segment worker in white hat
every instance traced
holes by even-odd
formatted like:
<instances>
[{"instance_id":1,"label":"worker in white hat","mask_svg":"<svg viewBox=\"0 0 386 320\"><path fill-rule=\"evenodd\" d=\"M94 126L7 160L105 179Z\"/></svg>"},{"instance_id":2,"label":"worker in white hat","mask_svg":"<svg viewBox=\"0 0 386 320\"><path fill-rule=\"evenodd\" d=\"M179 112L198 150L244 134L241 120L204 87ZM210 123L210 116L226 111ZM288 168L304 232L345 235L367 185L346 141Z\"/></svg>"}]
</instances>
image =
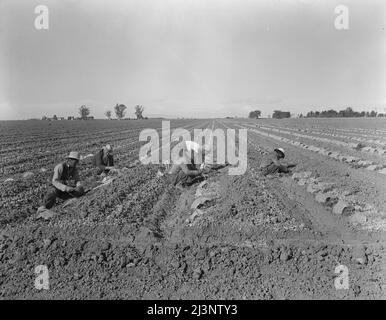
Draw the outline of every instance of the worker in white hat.
<instances>
[{"instance_id":1,"label":"worker in white hat","mask_svg":"<svg viewBox=\"0 0 386 320\"><path fill-rule=\"evenodd\" d=\"M202 148L197 142L191 141L185 141L186 151L189 152L193 152L198 154L202 149Z\"/></svg>"},{"instance_id":2,"label":"worker in white hat","mask_svg":"<svg viewBox=\"0 0 386 320\"><path fill-rule=\"evenodd\" d=\"M117 170L114 166L113 149L111 145L107 144L94 155L92 161L93 165L97 168L96 173L98 175L104 175Z\"/></svg>"},{"instance_id":3,"label":"worker in white hat","mask_svg":"<svg viewBox=\"0 0 386 320\"><path fill-rule=\"evenodd\" d=\"M38 213L43 210L52 208L55 203L56 198L58 197L64 200L74 197L79 197L84 194L84 190L82 185L80 181L77 165L79 163L80 159L79 153L75 151L71 151L64 162L60 163L55 166L53 176L49 190L44 198L44 202L42 206L38 208Z\"/></svg>"},{"instance_id":4,"label":"worker in white hat","mask_svg":"<svg viewBox=\"0 0 386 320\"><path fill-rule=\"evenodd\" d=\"M280 173L288 173L290 168L295 166L295 164L289 164L285 163L281 160L285 158L285 152L283 148L275 148L274 151L264 156L261 162L260 167L261 173L265 176L269 174Z\"/></svg>"},{"instance_id":5,"label":"worker in white hat","mask_svg":"<svg viewBox=\"0 0 386 320\"><path fill-rule=\"evenodd\" d=\"M280 158L284 158L285 156L284 149L282 148L277 148L273 150L280 155Z\"/></svg>"},{"instance_id":6,"label":"worker in white hat","mask_svg":"<svg viewBox=\"0 0 386 320\"><path fill-rule=\"evenodd\" d=\"M168 173L168 178L171 183L176 186L178 185L183 187L188 186L200 181L204 180L205 178L202 174L202 170L195 165L194 159L202 150L201 146L197 143L193 141L186 141L183 151L183 160L179 163L174 163Z\"/></svg>"}]
</instances>

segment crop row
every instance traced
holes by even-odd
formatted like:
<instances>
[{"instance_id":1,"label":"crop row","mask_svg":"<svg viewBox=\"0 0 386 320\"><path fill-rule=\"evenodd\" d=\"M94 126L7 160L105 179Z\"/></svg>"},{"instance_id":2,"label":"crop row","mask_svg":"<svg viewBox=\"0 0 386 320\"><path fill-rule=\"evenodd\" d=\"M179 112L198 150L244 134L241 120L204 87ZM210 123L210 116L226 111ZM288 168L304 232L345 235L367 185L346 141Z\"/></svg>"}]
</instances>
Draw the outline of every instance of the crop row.
<instances>
[{"instance_id":1,"label":"crop row","mask_svg":"<svg viewBox=\"0 0 386 320\"><path fill-rule=\"evenodd\" d=\"M265 125L265 127L268 127L274 129L284 129L296 132L302 132L317 135L331 136L336 138L340 138L349 141L356 141L368 144L372 144L376 145L385 146L386 144L386 137L384 141L379 139L376 140L372 139L368 139L360 137L357 137L349 135L337 134L332 130L332 132L326 132L324 131L307 129L295 128L280 126L281 127L275 126Z\"/></svg>"},{"instance_id":2,"label":"crop row","mask_svg":"<svg viewBox=\"0 0 386 320\"><path fill-rule=\"evenodd\" d=\"M383 219L383 214L372 205L365 200L359 200L355 192L350 189L346 189L342 188L311 171L302 171L294 172L291 177L300 187L304 187L305 191L313 196L315 201L334 214L347 218L348 222L356 226L360 226L361 228L375 230L386 230L386 224ZM251 138L247 143L263 156L271 151L263 147L252 139ZM252 172L257 170L251 167Z\"/></svg>"},{"instance_id":3,"label":"crop row","mask_svg":"<svg viewBox=\"0 0 386 320\"><path fill-rule=\"evenodd\" d=\"M2 213L8 212L9 214L0 217L0 222L5 223L12 220L23 219L34 213L36 209L40 204L48 183L52 176L52 169L55 162L41 168L35 163L34 170L26 172L22 175L9 178L2 182L0 194L0 205ZM121 168L127 167L130 168L138 165L138 148L133 147L127 149L124 145L120 145L115 148L116 152L114 156L117 164ZM80 165L80 175L82 180L88 185L94 181L93 172L93 168L89 160L92 154L87 154L83 151L83 159ZM185 126L186 129L193 130L193 126L197 127L196 122ZM206 124L201 122L201 126ZM33 163L33 158L30 159Z\"/></svg>"},{"instance_id":4,"label":"crop row","mask_svg":"<svg viewBox=\"0 0 386 320\"><path fill-rule=\"evenodd\" d=\"M334 144L343 147L345 147L359 151L367 152L384 156L385 154L386 156L386 149L380 148L369 147L364 147L359 143L354 143L352 142L350 143L338 140L321 137L313 136L290 131L281 129L266 127L268 126L259 126L259 128L269 131L272 131L290 135L293 136L309 139L326 143Z\"/></svg>"},{"instance_id":5,"label":"crop row","mask_svg":"<svg viewBox=\"0 0 386 320\"><path fill-rule=\"evenodd\" d=\"M56 145L48 149L39 148L38 150L30 151L28 149L19 156L17 152L1 159L0 163L1 167L0 171L3 176L14 174L30 170L36 169L36 167L46 166L61 160L70 150L82 150L82 154L88 154L93 152L105 144L108 143L112 144L116 150L139 147L142 143L138 141L138 129L137 132L137 136L134 131L128 138L125 133L118 133L115 137L95 136L90 139L82 140L74 139L69 143L64 145L60 144ZM196 124L189 124L184 126L185 128L189 128ZM161 130L161 128L155 128L157 131Z\"/></svg>"},{"instance_id":6,"label":"crop row","mask_svg":"<svg viewBox=\"0 0 386 320\"><path fill-rule=\"evenodd\" d=\"M47 131L43 137L34 137L28 141L19 142L12 140L8 140L15 145L11 148L7 148L1 147L0 154L11 154L17 151L29 149L36 151L40 151L52 146L53 145L61 145L66 143L70 143L75 140L89 141L94 138L102 138L106 140L113 139L118 139L119 137L126 138L137 136L139 131L144 129L146 127L141 127L126 129L126 127L118 127L113 130L110 127L106 130L98 130L90 128L87 122L80 133L78 129L74 131L72 127L70 132L62 133L57 137L53 137L53 133L56 133L56 131ZM158 126L154 129L159 129L162 127ZM66 131L70 130L69 126ZM8 139L4 138L4 142ZM51 129L56 130L56 128Z\"/></svg>"},{"instance_id":7,"label":"crop row","mask_svg":"<svg viewBox=\"0 0 386 320\"><path fill-rule=\"evenodd\" d=\"M276 140L285 142L294 146L308 150L331 158L337 161L345 163L355 168L364 168L368 170L377 172L377 173L386 175L386 168L382 165L377 164L373 161L361 160L360 158L352 156L348 156L339 152L333 151L323 148L310 145L297 141L292 140L287 138L263 131L257 129L247 128L251 131L260 135L271 138ZM243 126L237 125L241 128Z\"/></svg>"}]
</instances>

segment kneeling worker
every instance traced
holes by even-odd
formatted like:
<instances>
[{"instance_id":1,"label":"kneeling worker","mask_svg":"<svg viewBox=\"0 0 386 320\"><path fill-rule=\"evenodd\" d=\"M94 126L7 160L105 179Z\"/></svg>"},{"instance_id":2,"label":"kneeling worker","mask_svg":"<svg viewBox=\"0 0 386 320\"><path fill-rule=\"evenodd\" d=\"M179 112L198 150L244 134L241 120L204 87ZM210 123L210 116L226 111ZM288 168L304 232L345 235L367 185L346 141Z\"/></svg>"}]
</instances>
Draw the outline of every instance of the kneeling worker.
<instances>
[{"instance_id":1,"label":"kneeling worker","mask_svg":"<svg viewBox=\"0 0 386 320\"><path fill-rule=\"evenodd\" d=\"M84 194L84 190L81 184L77 167L77 165L80 159L78 152L70 152L70 153L66 160L56 166L54 170L54 174L52 180L52 185L45 197L43 206L39 207L38 213L43 210L52 208L55 203L56 198L58 197L64 200L75 197L79 197Z\"/></svg>"},{"instance_id":2,"label":"kneeling worker","mask_svg":"<svg viewBox=\"0 0 386 320\"><path fill-rule=\"evenodd\" d=\"M113 151L112 146L108 144L105 146L96 153L93 158L93 165L98 168L96 174L98 175L105 174L116 171L114 167Z\"/></svg>"},{"instance_id":3,"label":"kneeling worker","mask_svg":"<svg viewBox=\"0 0 386 320\"><path fill-rule=\"evenodd\" d=\"M186 141L184 150L183 154L184 162L180 164L173 164L169 172L168 171L170 181L174 185L181 185L182 187L189 186L197 182L204 180L205 178L202 174L202 170L197 168L194 162L194 153L198 153L200 150L200 145L192 141Z\"/></svg>"},{"instance_id":4,"label":"kneeling worker","mask_svg":"<svg viewBox=\"0 0 386 320\"><path fill-rule=\"evenodd\" d=\"M265 176L269 174L280 173L287 173L289 172L289 168L296 166L295 164L287 164L282 161L282 160L285 156L284 150L281 148L277 148L272 152L265 156L262 161L260 165L260 169L262 174Z\"/></svg>"}]
</instances>

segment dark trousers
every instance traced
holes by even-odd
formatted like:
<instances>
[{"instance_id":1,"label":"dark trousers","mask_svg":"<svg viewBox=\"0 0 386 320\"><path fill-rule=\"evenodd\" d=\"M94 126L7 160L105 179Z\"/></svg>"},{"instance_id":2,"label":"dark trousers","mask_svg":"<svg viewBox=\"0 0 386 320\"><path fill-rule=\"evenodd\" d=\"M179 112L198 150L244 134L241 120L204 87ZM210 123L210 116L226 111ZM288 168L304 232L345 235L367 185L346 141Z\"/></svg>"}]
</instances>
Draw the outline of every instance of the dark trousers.
<instances>
[{"instance_id":1,"label":"dark trousers","mask_svg":"<svg viewBox=\"0 0 386 320\"><path fill-rule=\"evenodd\" d=\"M97 175L101 175L102 173L107 174L110 172L110 169L104 169L104 170L100 168L97 168L94 170L96 176Z\"/></svg>"},{"instance_id":2,"label":"dark trousers","mask_svg":"<svg viewBox=\"0 0 386 320\"><path fill-rule=\"evenodd\" d=\"M261 170L262 174L265 176L269 174L280 173L288 173L289 171L287 167L288 166L272 164L266 167Z\"/></svg>"},{"instance_id":3,"label":"dark trousers","mask_svg":"<svg viewBox=\"0 0 386 320\"><path fill-rule=\"evenodd\" d=\"M179 171L175 177L173 184L176 185L180 183L182 187L189 186L190 186L198 182L205 180L205 177L201 175L194 176L190 176L186 175L182 170L180 171Z\"/></svg>"},{"instance_id":4,"label":"dark trousers","mask_svg":"<svg viewBox=\"0 0 386 320\"><path fill-rule=\"evenodd\" d=\"M68 192L64 192L52 186L51 186L48 191L44 198L44 206L48 209L52 208L55 204L56 198L61 198L59 199L65 200L76 197L80 197L80 196L84 195L84 191L83 187L76 187L74 191L70 193Z\"/></svg>"}]
</instances>

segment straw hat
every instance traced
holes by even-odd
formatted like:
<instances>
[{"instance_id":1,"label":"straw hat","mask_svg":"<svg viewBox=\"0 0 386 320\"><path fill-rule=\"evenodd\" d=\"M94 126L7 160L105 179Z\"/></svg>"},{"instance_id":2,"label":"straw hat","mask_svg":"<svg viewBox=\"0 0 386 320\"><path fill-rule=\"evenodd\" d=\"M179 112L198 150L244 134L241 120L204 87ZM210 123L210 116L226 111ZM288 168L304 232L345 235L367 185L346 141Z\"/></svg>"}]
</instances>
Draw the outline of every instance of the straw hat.
<instances>
[{"instance_id":1,"label":"straw hat","mask_svg":"<svg viewBox=\"0 0 386 320\"><path fill-rule=\"evenodd\" d=\"M274 149L274 151L282 153L283 157L285 157L284 149L282 148L278 148Z\"/></svg>"},{"instance_id":2,"label":"straw hat","mask_svg":"<svg viewBox=\"0 0 386 320\"><path fill-rule=\"evenodd\" d=\"M78 160L79 161L80 159L79 152L73 151L71 151L69 155L68 154L67 158L72 159Z\"/></svg>"}]
</instances>

